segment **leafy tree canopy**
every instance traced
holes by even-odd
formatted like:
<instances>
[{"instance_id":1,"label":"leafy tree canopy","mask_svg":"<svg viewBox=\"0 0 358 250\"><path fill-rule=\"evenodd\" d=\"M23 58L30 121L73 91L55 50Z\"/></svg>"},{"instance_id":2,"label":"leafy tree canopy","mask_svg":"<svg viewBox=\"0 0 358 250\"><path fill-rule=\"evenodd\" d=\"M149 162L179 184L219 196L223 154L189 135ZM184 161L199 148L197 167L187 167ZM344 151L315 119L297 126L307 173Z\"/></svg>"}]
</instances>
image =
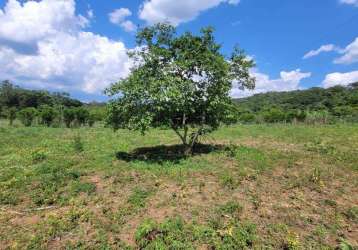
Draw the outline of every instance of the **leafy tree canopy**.
<instances>
[{"instance_id":1,"label":"leafy tree canopy","mask_svg":"<svg viewBox=\"0 0 358 250\"><path fill-rule=\"evenodd\" d=\"M178 36L173 26L166 24L158 24L140 30L137 35L138 48L128 54L136 62L129 76L112 85L107 91L109 95L118 97L110 102L109 109L108 123L116 129L123 128L138 130L143 133L151 127L166 126L171 127L181 139L188 152L190 152L197 141L199 136L218 128L221 123L231 123L235 116L232 102L229 93L234 82L242 88L254 89L255 79L250 76L249 69L254 66L253 61L248 59L242 50L235 48L230 57L226 57L221 53L219 44L215 41L212 27L204 28L198 36L188 32Z\"/></svg>"}]
</instances>

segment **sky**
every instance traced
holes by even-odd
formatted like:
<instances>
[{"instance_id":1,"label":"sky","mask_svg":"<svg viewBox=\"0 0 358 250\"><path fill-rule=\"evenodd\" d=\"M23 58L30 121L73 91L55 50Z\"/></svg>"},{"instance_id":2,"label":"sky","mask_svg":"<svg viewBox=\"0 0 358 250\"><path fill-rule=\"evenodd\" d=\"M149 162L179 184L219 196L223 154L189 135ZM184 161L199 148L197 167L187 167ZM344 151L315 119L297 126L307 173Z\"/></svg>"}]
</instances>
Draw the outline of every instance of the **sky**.
<instances>
[{"instance_id":1,"label":"sky","mask_svg":"<svg viewBox=\"0 0 358 250\"><path fill-rule=\"evenodd\" d=\"M235 45L239 45L257 64L250 72L256 79L256 89L252 91L243 91L234 86L230 94L235 98L271 91L286 91L316 87L329 87L337 85L345 85L358 80L358 0L194 0L40 0L34 1L0 0L0 81L6 79L26 88L68 92L74 97L84 101L103 101L108 99L102 91L111 84L129 75L132 63L126 54L127 50L135 48L135 35L138 28L161 22L168 22L177 27L179 34L186 31L198 33L202 27L211 26L215 28L216 39L222 46L222 53L229 55Z\"/></svg>"}]
</instances>

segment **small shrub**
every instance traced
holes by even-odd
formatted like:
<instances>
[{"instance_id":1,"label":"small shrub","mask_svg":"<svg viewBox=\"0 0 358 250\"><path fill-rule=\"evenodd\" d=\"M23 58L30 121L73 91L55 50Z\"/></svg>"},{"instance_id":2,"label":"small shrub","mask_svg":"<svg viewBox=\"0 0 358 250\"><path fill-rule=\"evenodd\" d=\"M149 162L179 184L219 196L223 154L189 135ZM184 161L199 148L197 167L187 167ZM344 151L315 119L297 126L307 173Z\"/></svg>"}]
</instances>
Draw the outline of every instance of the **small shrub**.
<instances>
[{"instance_id":1,"label":"small shrub","mask_svg":"<svg viewBox=\"0 0 358 250\"><path fill-rule=\"evenodd\" d=\"M41 150L38 150L31 153L31 158L33 163L38 163L43 161L46 160L47 156L47 153L45 151Z\"/></svg>"}]
</instances>

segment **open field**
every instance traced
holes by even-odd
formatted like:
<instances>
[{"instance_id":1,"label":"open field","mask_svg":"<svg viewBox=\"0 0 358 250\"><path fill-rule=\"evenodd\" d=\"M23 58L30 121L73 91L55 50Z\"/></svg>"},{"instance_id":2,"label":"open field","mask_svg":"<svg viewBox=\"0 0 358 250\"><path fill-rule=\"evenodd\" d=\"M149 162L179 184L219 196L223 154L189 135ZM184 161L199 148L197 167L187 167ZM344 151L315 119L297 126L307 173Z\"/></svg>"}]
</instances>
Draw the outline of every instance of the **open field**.
<instances>
[{"instance_id":1,"label":"open field","mask_svg":"<svg viewBox=\"0 0 358 250\"><path fill-rule=\"evenodd\" d=\"M358 125L307 126L301 125L237 125L223 128L204 139L193 158L184 158L177 149L179 141L173 132L168 130L153 130L144 137L138 133L121 130L115 133L109 129L100 127L72 129L35 127L26 128L19 126L12 129L1 122L0 131L0 249L206 249L332 249L358 245Z\"/></svg>"}]
</instances>

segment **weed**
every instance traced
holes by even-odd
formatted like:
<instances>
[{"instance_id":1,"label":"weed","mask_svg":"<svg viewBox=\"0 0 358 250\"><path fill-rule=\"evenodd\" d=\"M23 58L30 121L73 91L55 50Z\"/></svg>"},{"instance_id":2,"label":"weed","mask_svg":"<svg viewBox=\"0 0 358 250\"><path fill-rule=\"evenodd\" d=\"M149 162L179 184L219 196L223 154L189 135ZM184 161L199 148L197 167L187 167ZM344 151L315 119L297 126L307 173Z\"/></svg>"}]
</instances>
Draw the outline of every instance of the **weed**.
<instances>
[{"instance_id":1,"label":"weed","mask_svg":"<svg viewBox=\"0 0 358 250\"><path fill-rule=\"evenodd\" d=\"M41 150L37 150L31 153L31 158L33 163L38 163L43 161L46 160L47 156L47 153L45 151Z\"/></svg>"},{"instance_id":2,"label":"weed","mask_svg":"<svg viewBox=\"0 0 358 250\"><path fill-rule=\"evenodd\" d=\"M298 235L294 232L289 231L287 235L285 245L284 243L283 249L290 250L296 250L300 249L300 240Z\"/></svg>"},{"instance_id":3,"label":"weed","mask_svg":"<svg viewBox=\"0 0 358 250\"><path fill-rule=\"evenodd\" d=\"M338 248L336 249L343 250L354 250L357 248L355 248L348 242L343 239L342 238Z\"/></svg>"},{"instance_id":4,"label":"weed","mask_svg":"<svg viewBox=\"0 0 358 250\"><path fill-rule=\"evenodd\" d=\"M170 219L160 224L158 224L151 220L145 220L139 227L136 232L135 237L137 244L140 249L195 249L191 241L190 234L187 230L182 219L178 217L179 218Z\"/></svg>"},{"instance_id":5,"label":"weed","mask_svg":"<svg viewBox=\"0 0 358 250\"><path fill-rule=\"evenodd\" d=\"M137 208L141 208L145 207L146 201L146 200L150 195L151 193L152 192L147 190L139 188L135 188L131 195L129 196L128 201L133 207Z\"/></svg>"},{"instance_id":6,"label":"weed","mask_svg":"<svg viewBox=\"0 0 358 250\"><path fill-rule=\"evenodd\" d=\"M354 206L350 208L344 213L346 217L350 220L355 222L358 223L358 207L356 206Z\"/></svg>"},{"instance_id":7,"label":"weed","mask_svg":"<svg viewBox=\"0 0 358 250\"><path fill-rule=\"evenodd\" d=\"M222 185L223 186L229 189L234 190L239 184L237 180L235 179L233 175L228 172L226 172L220 176L220 182Z\"/></svg>"},{"instance_id":8,"label":"weed","mask_svg":"<svg viewBox=\"0 0 358 250\"><path fill-rule=\"evenodd\" d=\"M218 211L220 214L225 215L230 215L234 217L238 217L242 214L243 208L243 206L237 202L235 201L229 201L223 205L219 206Z\"/></svg>"},{"instance_id":9,"label":"weed","mask_svg":"<svg viewBox=\"0 0 358 250\"><path fill-rule=\"evenodd\" d=\"M72 194L86 193L89 194L94 193L96 189L96 185L92 183L83 183L79 181L74 181L76 182L73 182L70 189Z\"/></svg>"},{"instance_id":10,"label":"weed","mask_svg":"<svg viewBox=\"0 0 358 250\"><path fill-rule=\"evenodd\" d=\"M239 148L240 147L234 144L230 143L229 145L224 148L224 152L225 152L227 156L232 158L236 157L237 152Z\"/></svg>"}]
</instances>

